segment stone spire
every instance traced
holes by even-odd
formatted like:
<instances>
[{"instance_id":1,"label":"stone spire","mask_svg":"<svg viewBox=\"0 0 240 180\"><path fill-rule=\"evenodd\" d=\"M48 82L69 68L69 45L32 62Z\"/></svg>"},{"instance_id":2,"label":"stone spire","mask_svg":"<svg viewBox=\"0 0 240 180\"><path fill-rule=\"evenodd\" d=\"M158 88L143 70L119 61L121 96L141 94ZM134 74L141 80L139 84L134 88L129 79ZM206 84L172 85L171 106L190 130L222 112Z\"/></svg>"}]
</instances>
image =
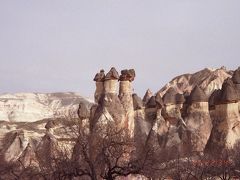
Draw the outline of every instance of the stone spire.
<instances>
[{"instance_id":1,"label":"stone spire","mask_svg":"<svg viewBox=\"0 0 240 180\"><path fill-rule=\"evenodd\" d=\"M125 124L127 124L131 135L133 136L135 126L134 119L134 112L133 95L132 83L130 83L134 80L135 76L135 70L133 69L126 69L121 71L121 75L119 79L120 80L119 89L119 98L124 109L126 114L126 120Z\"/></svg>"},{"instance_id":2,"label":"stone spire","mask_svg":"<svg viewBox=\"0 0 240 180\"><path fill-rule=\"evenodd\" d=\"M125 94L130 94L132 97L132 86L131 82L134 80L135 76L135 70L133 69L129 69L131 70L124 69L126 70L122 70L121 73L119 80L120 80L119 94L120 100L122 95L123 96Z\"/></svg>"},{"instance_id":3,"label":"stone spire","mask_svg":"<svg viewBox=\"0 0 240 180\"><path fill-rule=\"evenodd\" d=\"M190 146L192 152L189 151L188 153L194 153L199 152L197 153L204 151L212 130L212 122L209 111L208 99L206 95L202 89L198 86L194 86L196 87L191 91L188 101L187 112L184 118L186 126L188 130L189 131L185 134L187 138L184 138L183 143L183 147ZM194 143L197 142L199 143Z\"/></svg>"},{"instance_id":4,"label":"stone spire","mask_svg":"<svg viewBox=\"0 0 240 180\"><path fill-rule=\"evenodd\" d=\"M96 88L94 96L96 104L97 103L98 103L101 96L103 95L104 91L104 86L105 74L103 69L101 70L100 71L100 72L96 74L93 80L96 82Z\"/></svg>"}]
</instances>

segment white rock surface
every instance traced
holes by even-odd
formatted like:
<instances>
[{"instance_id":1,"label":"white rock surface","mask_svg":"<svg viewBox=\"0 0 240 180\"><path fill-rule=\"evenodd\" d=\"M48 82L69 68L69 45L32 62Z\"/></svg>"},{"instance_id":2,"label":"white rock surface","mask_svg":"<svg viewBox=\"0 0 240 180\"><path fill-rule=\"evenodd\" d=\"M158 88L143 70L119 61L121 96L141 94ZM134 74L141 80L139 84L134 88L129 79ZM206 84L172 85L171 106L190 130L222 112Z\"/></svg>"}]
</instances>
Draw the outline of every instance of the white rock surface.
<instances>
[{"instance_id":1,"label":"white rock surface","mask_svg":"<svg viewBox=\"0 0 240 180\"><path fill-rule=\"evenodd\" d=\"M0 95L0 120L12 122L32 122L43 119L50 118L72 118L77 117L77 110L80 102L84 102L89 103L89 101L83 98L83 97L76 93L68 92L70 93L26 93L8 94L4 94Z\"/></svg>"}]
</instances>

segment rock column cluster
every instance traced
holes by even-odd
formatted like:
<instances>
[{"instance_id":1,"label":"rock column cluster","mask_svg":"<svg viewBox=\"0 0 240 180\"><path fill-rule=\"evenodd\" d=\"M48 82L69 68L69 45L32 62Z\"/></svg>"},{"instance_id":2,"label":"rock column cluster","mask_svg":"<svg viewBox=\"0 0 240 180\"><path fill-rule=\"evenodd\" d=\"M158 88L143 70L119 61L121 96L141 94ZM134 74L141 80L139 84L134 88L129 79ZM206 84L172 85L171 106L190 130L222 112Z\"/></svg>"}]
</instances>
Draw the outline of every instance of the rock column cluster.
<instances>
[{"instance_id":1,"label":"rock column cluster","mask_svg":"<svg viewBox=\"0 0 240 180\"><path fill-rule=\"evenodd\" d=\"M120 77L114 67L105 76L103 69L95 77L96 85L95 100L99 107L105 108L105 114L114 119L119 119L121 127L128 129L132 137L134 137L139 147L144 147L147 141L152 142L154 146L157 143L162 150L166 150L170 153L177 153L183 154L207 152L208 150L230 148L240 139L240 118L239 114L240 110L240 67L235 71L232 77L225 80L221 89L215 90L209 98L201 87L195 86L189 94L180 94L173 88L169 88L163 96L158 93L155 95L148 89L143 99L133 92L132 83L135 77L135 72L133 69L121 71ZM119 92L116 91L119 85Z\"/></svg>"}]
</instances>

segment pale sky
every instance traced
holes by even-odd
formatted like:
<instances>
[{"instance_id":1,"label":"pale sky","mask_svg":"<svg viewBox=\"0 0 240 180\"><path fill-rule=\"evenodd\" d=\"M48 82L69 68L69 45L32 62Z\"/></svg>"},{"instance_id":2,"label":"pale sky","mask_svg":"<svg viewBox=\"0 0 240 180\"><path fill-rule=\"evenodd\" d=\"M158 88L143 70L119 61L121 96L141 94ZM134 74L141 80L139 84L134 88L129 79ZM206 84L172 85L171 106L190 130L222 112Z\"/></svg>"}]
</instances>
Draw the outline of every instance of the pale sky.
<instances>
[{"instance_id":1,"label":"pale sky","mask_svg":"<svg viewBox=\"0 0 240 180\"><path fill-rule=\"evenodd\" d=\"M85 96L92 96L95 86L92 80L96 72L103 68L107 72L113 65L118 70L129 68L135 68L137 76L134 85L135 92L141 95L149 88L154 92L158 90L175 76L185 73L191 73L206 67L217 68L225 65L228 69L236 69L240 64L240 0L37 0L0 0L0 93L31 92L64 92L68 91L79 92Z\"/></svg>"}]
</instances>

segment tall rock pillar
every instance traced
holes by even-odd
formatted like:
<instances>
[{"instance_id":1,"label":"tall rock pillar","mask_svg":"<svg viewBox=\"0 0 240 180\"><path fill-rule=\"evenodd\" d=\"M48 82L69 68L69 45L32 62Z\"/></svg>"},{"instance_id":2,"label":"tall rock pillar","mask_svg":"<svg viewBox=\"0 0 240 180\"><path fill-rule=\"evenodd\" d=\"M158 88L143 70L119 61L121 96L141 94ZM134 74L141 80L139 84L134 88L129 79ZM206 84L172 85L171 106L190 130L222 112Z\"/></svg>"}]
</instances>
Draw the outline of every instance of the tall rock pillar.
<instances>
[{"instance_id":1,"label":"tall rock pillar","mask_svg":"<svg viewBox=\"0 0 240 180\"><path fill-rule=\"evenodd\" d=\"M239 101L238 93L236 88L236 84L234 84L232 79L228 78L229 79L226 79L222 86L222 88L220 92L216 94L214 105L215 103L215 109L212 115L212 116L214 120L214 124L210 139L209 140L206 150L206 152L211 153L213 153L213 155L217 155L221 153L225 148L229 149L233 148L235 143L240 140L240 122L239 109L238 105Z\"/></svg>"},{"instance_id":2,"label":"tall rock pillar","mask_svg":"<svg viewBox=\"0 0 240 180\"><path fill-rule=\"evenodd\" d=\"M131 136L133 137L134 133L135 124L134 121L134 111L132 93L133 95L132 84L131 82L134 80L135 76L135 70L133 69L129 69L131 70L122 70L121 72L119 88L119 98L123 106L126 116L126 121L124 122L124 126L128 128L129 131Z\"/></svg>"},{"instance_id":3,"label":"tall rock pillar","mask_svg":"<svg viewBox=\"0 0 240 180\"><path fill-rule=\"evenodd\" d=\"M101 70L100 72L95 75L94 80L96 83L96 88L94 96L95 102L96 103L98 103L101 96L103 95L104 91L104 83L105 75L104 70Z\"/></svg>"},{"instance_id":4,"label":"tall rock pillar","mask_svg":"<svg viewBox=\"0 0 240 180\"><path fill-rule=\"evenodd\" d=\"M183 142L185 146L190 145L189 150L193 153L198 153L203 152L210 136L212 128L212 120L211 120L209 111L208 106L208 99L206 95L202 89L198 86L196 86L192 91L189 97L188 96L188 101L187 116L185 117L185 121L187 129L187 137L185 140L189 141L187 142L185 141Z\"/></svg>"},{"instance_id":5,"label":"tall rock pillar","mask_svg":"<svg viewBox=\"0 0 240 180\"><path fill-rule=\"evenodd\" d=\"M238 67L238 69L234 71L234 73L232 77L232 80L235 85L237 93L238 103L239 114L240 112L240 67Z\"/></svg>"}]
</instances>

